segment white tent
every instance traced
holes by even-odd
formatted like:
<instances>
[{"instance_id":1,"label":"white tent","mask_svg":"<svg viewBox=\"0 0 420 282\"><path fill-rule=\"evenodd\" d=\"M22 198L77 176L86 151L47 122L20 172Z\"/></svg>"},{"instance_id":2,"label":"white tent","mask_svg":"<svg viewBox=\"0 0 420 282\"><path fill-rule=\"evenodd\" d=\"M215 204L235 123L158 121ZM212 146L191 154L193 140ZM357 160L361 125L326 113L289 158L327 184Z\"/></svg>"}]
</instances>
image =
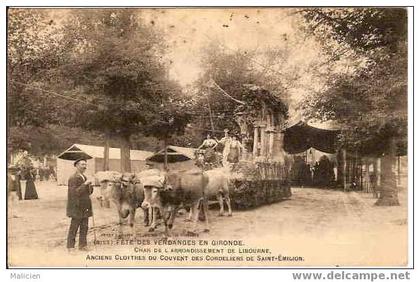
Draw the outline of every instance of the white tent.
<instances>
[{"instance_id":1,"label":"white tent","mask_svg":"<svg viewBox=\"0 0 420 282\"><path fill-rule=\"evenodd\" d=\"M60 159L60 156L69 151L79 151L83 152L91 157L93 157L87 161L88 166L85 174L88 176L93 176L97 172L103 170L104 158L104 147L79 144L74 144L58 156L57 161L57 181L58 185L67 185L68 178L75 170L72 161ZM145 169L146 159L151 156L154 152L138 150L130 150L130 156L132 172L138 172ZM109 148L109 170L114 171L121 171L120 160L120 148Z\"/></svg>"}]
</instances>

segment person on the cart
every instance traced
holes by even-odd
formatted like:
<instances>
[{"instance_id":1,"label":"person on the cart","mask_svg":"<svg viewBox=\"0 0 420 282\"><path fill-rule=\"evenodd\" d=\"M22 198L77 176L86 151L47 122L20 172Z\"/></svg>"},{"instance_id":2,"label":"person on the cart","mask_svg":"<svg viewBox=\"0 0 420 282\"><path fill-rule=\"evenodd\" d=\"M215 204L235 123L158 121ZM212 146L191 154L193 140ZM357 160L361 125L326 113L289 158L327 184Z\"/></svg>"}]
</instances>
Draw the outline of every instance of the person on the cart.
<instances>
[{"instance_id":1,"label":"person on the cart","mask_svg":"<svg viewBox=\"0 0 420 282\"><path fill-rule=\"evenodd\" d=\"M198 150L204 150L203 157L204 155L204 163L215 163L216 161L216 153L215 148L217 147L218 143L214 138L213 139L210 133L206 135L208 136L198 148Z\"/></svg>"}]
</instances>

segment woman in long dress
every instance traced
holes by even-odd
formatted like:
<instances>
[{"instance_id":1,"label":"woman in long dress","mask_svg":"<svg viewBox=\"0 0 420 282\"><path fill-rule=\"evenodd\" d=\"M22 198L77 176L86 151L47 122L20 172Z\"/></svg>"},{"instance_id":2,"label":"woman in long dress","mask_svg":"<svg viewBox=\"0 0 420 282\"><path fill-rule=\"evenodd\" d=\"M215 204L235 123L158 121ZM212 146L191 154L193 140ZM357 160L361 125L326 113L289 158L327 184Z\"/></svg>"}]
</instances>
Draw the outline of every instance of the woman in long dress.
<instances>
[{"instance_id":1,"label":"woman in long dress","mask_svg":"<svg viewBox=\"0 0 420 282\"><path fill-rule=\"evenodd\" d=\"M231 163L232 164L238 163L240 159L241 153L243 149L243 147L240 141L238 140L236 135L233 135L231 140L229 144L229 152L227 158L227 162Z\"/></svg>"},{"instance_id":2,"label":"woman in long dress","mask_svg":"<svg viewBox=\"0 0 420 282\"><path fill-rule=\"evenodd\" d=\"M36 189L34 181L35 179L35 172L33 168L34 167L29 167L24 170L24 178L26 181L26 186L24 198L26 200L38 199L38 195Z\"/></svg>"},{"instance_id":3,"label":"woman in long dress","mask_svg":"<svg viewBox=\"0 0 420 282\"><path fill-rule=\"evenodd\" d=\"M206 139L203 142L198 148L200 151L200 149L204 149L205 150L204 155L204 162L207 163L215 163L216 161L216 154L215 149L218 144L218 142L214 139L212 138L210 134L208 134Z\"/></svg>"},{"instance_id":4,"label":"woman in long dress","mask_svg":"<svg viewBox=\"0 0 420 282\"><path fill-rule=\"evenodd\" d=\"M222 157L222 165L223 167L227 167L228 164L227 159L229 153L230 147L230 143L232 139L229 135L228 133L228 129L225 129L224 132L224 137L219 140L217 140L219 144L220 144L223 146Z\"/></svg>"}]
</instances>

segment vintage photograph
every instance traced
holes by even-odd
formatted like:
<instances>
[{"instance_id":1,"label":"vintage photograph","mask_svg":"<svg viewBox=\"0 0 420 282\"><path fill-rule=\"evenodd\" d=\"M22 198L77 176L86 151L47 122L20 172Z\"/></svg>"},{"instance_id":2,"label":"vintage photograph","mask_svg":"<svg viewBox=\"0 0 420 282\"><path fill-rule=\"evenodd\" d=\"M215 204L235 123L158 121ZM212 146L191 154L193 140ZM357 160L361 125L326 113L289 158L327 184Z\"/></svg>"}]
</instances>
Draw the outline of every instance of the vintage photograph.
<instances>
[{"instance_id":1,"label":"vintage photograph","mask_svg":"<svg viewBox=\"0 0 420 282\"><path fill-rule=\"evenodd\" d=\"M154 8L128 7L73 7L61 8L7 7L7 267L135 267L408 267L411 253L409 235L410 201L408 143L408 82L408 8L388 7L183 7Z\"/></svg>"}]
</instances>

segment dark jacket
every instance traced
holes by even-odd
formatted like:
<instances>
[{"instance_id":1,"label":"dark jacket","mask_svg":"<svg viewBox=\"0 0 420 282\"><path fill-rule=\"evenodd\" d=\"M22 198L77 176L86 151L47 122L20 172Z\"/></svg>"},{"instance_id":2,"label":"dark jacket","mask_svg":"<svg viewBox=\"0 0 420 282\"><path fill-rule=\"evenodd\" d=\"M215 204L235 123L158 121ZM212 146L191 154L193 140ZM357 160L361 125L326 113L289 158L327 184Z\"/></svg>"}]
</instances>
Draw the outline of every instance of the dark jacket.
<instances>
[{"instance_id":1,"label":"dark jacket","mask_svg":"<svg viewBox=\"0 0 420 282\"><path fill-rule=\"evenodd\" d=\"M89 217L93 215L92 210L92 204L91 200L89 196L93 191L93 187L89 185L84 184L85 180L82 175L77 172L71 176L68 181L68 191L67 214L68 217L77 218L84 218Z\"/></svg>"}]
</instances>

